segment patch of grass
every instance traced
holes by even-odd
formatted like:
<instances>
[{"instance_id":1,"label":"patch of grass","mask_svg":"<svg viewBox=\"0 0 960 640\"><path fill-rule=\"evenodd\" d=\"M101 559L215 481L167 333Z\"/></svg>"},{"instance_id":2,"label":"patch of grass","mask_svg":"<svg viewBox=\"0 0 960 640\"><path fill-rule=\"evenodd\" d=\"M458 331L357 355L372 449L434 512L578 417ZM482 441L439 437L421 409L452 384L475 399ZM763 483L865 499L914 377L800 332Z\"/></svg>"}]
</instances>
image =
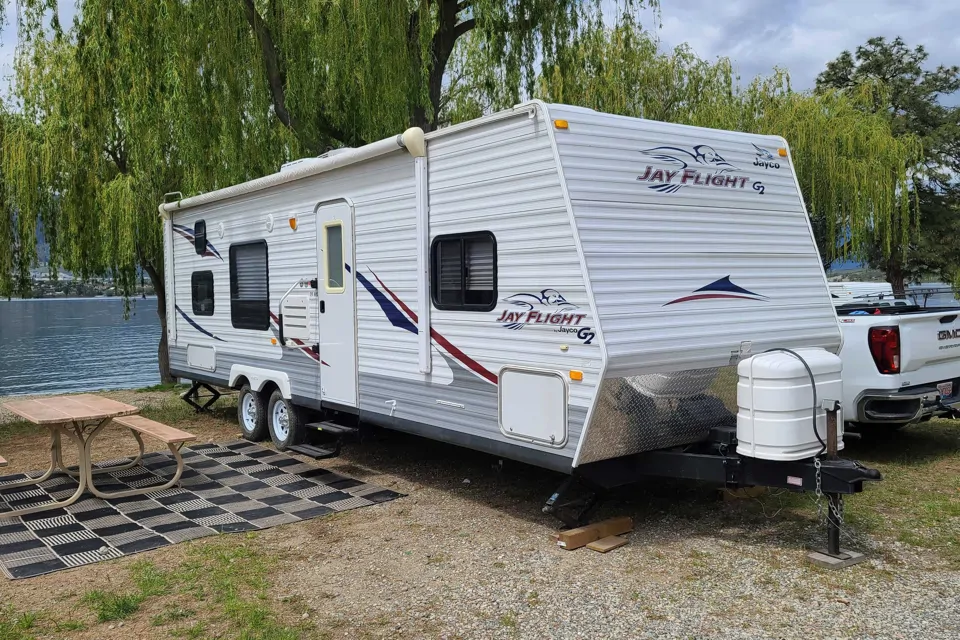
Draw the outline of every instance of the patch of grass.
<instances>
[{"instance_id":1,"label":"patch of grass","mask_svg":"<svg viewBox=\"0 0 960 640\"><path fill-rule=\"evenodd\" d=\"M255 535L248 535L245 542L238 545L233 537L220 541L216 541L191 548L188 561L179 570L184 584L203 583L206 592L210 593L214 602L221 607L234 637L268 640L296 640L302 636L297 629L281 625L268 605L269 574L275 563L274 558L256 549Z\"/></svg>"},{"instance_id":2,"label":"patch of grass","mask_svg":"<svg viewBox=\"0 0 960 640\"><path fill-rule=\"evenodd\" d=\"M960 568L960 456L960 431L953 422L935 420L917 426L908 427L886 438L866 438L844 454L882 471L885 479L878 483L867 483L865 491L845 501L845 519L856 528L880 536L893 538L914 546L932 549L955 568Z\"/></svg>"},{"instance_id":3,"label":"patch of grass","mask_svg":"<svg viewBox=\"0 0 960 640\"><path fill-rule=\"evenodd\" d=\"M132 577L139 590L141 595L145 598L155 596L165 595L170 592L171 584L171 577L165 572L156 567L156 565L149 561L144 560L134 563L131 567L131 571Z\"/></svg>"},{"instance_id":4,"label":"patch of grass","mask_svg":"<svg viewBox=\"0 0 960 640\"><path fill-rule=\"evenodd\" d=\"M129 593L121 594L94 590L87 592L81 600L92 608L97 617L99 623L126 619L136 613L145 597L138 593Z\"/></svg>"},{"instance_id":5,"label":"patch of grass","mask_svg":"<svg viewBox=\"0 0 960 640\"><path fill-rule=\"evenodd\" d=\"M169 623L186 619L194 615L195 611L177 606L168 606L163 613L156 615L151 618L151 626L162 626Z\"/></svg>"},{"instance_id":6,"label":"patch of grass","mask_svg":"<svg viewBox=\"0 0 960 640\"><path fill-rule=\"evenodd\" d=\"M33 640L35 637L31 631L35 628L39 614L32 612L28 612L18 613L10 607L0 609L0 640Z\"/></svg>"},{"instance_id":7,"label":"patch of grass","mask_svg":"<svg viewBox=\"0 0 960 640\"><path fill-rule=\"evenodd\" d=\"M514 629L518 626L518 620L516 614L512 612L509 612L500 616L499 620L502 626L507 628Z\"/></svg>"},{"instance_id":8,"label":"patch of grass","mask_svg":"<svg viewBox=\"0 0 960 640\"><path fill-rule=\"evenodd\" d=\"M57 632L68 631L81 631L85 629L87 625L84 622L75 620L66 620L62 621L54 622L54 628Z\"/></svg>"},{"instance_id":9,"label":"patch of grass","mask_svg":"<svg viewBox=\"0 0 960 640\"><path fill-rule=\"evenodd\" d=\"M202 622L198 622L188 627L178 628L170 632L173 637L192 639L205 638L206 626Z\"/></svg>"},{"instance_id":10,"label":"patch of grass","mask_svg":"<svg viewBox=\"0 0 960 640\"><path fill-rule=\"evenodd\" d=\"M136 389L136 391L141 392L180 391L184 391L190 386L182 383L163 383L155 385Z\"/></svg>"}]
</instances>

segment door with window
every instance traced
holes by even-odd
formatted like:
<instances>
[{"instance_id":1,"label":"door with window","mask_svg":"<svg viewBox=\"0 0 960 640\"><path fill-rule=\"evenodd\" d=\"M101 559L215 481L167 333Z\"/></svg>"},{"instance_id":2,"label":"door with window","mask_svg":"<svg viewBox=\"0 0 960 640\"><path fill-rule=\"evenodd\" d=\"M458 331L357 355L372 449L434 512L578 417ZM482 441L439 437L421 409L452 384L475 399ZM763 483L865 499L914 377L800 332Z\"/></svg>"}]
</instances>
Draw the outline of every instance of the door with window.
<instances>
[{"instance_id":1,"label":"door with window","mask_svg":"<svg viewBox=\"0 0 960 640\"><path fill-rule=\"evenodd\" d=\"M320 381L322 400L353 407L357 407L357 352L353 247L353 207L344 201L320 204L317 208L319 265L318 300L321 372Z\"/></svg>"}]
</instances>

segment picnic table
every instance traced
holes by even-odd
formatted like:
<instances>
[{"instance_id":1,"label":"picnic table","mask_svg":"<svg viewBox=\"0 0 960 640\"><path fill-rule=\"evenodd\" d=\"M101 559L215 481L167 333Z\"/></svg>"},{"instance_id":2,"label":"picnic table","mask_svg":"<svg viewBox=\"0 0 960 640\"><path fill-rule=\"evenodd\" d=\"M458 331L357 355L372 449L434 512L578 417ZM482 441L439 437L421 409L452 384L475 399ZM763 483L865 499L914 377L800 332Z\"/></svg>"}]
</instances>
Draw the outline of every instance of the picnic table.
<instances>
[{"instance_id":1,"label":"picnic table","mask_svg":"<svg viewBox=\"0 0 960 640\"><path fill-rule=\"evenodd\" d=\"M59 471L77 479L78 487L70 497L27 508L0 512L0 517L21 516L71 505L86 491L105 499L137 495L168 488L178 481L183 469L183 461L178 451L184 442L195 439L192 435L136 415L141 410L137 407L94 395L83 394L70 396L55 396L28 400L4 402L5 408L31 422L48 428L50 433L50 465L40 477L29 477L24 480L0 485L2 490L41 483ZM93 483L93 475L112 473L129 469L139 464L144 454L144 444L141 433L155 436L167 443L178 464L177 471L169 481L158 486L154 485L119 492L105 493L98 490ZM138 443L139 452L133 460L118 465L94 467L92 460L92 447L94 439L112 422L129 430ZM62 441L64 437L73 441L79 450L77 471L68 468L62 458Z\"/></svg>"}]
</instances>

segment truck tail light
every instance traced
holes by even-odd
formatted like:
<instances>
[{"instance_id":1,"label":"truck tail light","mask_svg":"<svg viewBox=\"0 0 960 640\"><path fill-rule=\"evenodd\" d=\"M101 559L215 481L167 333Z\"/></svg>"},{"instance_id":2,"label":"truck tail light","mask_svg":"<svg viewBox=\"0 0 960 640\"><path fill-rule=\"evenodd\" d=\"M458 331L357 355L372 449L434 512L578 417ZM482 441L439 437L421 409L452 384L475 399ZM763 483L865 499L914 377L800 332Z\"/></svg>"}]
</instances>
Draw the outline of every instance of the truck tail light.
<instances>
[{"instance_id":1,"label":"truck tail light","mask_svg":"<svg viewBox=\"0 0 960 640\"><path fill-rule=\"evenodd\" d=\"M900 370L900 340L899 327L892 326L888 327L871 327L868 333L869 348L878 370L882 374L898 374Z\"/></svg>"}]
</instances>

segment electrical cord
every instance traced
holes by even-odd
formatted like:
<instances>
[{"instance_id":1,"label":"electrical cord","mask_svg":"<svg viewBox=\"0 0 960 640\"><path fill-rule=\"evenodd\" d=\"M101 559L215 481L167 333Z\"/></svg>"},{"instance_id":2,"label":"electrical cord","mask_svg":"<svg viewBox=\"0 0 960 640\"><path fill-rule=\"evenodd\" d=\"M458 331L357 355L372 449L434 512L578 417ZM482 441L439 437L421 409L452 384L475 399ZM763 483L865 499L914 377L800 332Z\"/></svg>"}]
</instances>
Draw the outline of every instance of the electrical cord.
<instances>
[{"instance_id":1,"label":"electrical cord","mask_svg":"<svg viewBox=\"0 0 960 640\"><path fill-rule=\"evenodd\" d=\"M827 450L827 444L819 434L817 424L817 414L818 402L817 391L814 374L809 366L803 358L799 354L792 350L785 348L774 348L764 351L764 353L777 352L784 352L789 354L798 359L804 367L810 379L813 396L812 423L814 434L821 446L821 450L816 457L821 455Z\"/></svg>"}]
</instances>

